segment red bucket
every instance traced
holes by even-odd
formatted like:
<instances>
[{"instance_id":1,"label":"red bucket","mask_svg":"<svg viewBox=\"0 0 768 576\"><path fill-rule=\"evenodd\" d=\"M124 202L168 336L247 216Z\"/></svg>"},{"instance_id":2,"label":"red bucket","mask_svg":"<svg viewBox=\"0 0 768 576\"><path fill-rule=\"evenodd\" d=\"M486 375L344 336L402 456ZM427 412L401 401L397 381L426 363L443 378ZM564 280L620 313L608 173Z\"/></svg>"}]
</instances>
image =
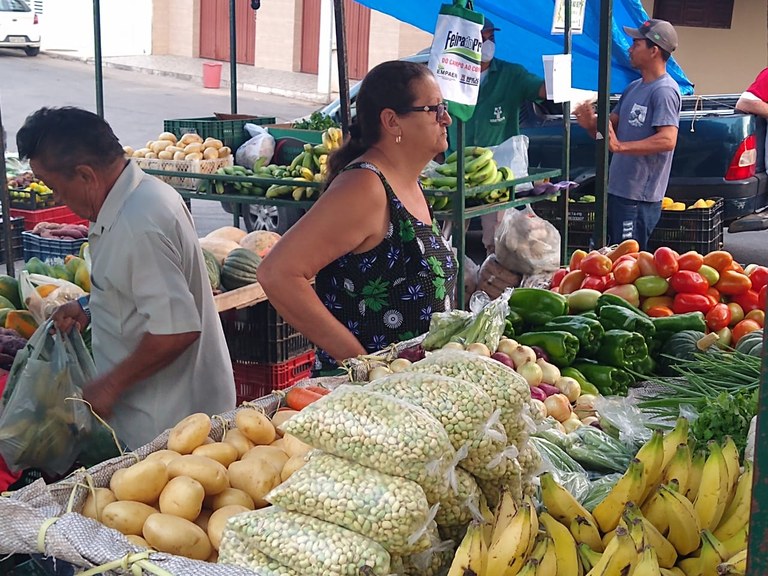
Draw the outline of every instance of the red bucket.
<instances>
[{"instance_id":1,"label":"red bucket","mask_svg":"<svg viewBox=\"0 0 768 576\"><path fill-rule=\"evenodd\" d=\"M221 81L222 65L221 63L211 63L205 62L203 65L203 84L204 88L211 88L216 89L220 88Z\"/></svg>"}]
</instances>

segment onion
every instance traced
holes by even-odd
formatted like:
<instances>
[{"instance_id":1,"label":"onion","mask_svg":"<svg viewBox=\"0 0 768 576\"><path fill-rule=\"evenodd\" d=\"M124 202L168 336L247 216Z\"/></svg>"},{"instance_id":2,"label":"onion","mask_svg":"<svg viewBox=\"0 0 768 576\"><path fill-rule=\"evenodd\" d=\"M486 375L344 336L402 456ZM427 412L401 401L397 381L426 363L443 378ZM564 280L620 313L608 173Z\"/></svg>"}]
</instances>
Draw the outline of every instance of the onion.
<instances>
[{"instance_id":1,"label":"onion","mask_svg":"<svg viewBox=\"0 0 768 576\"><path fill-rule=\"evenodd\" d=\"M589 416L582 418L582 420L581 420L584 425L593 426L596 424L599 424L599 420L597 417L593 416Z\"/></svg>"},{"instance_id":2,"label":"onion","mask_svg":"<svg viewBox=\"0 0 768 576\"><path fill-rule=\"evenodd\" d=\"M527 381L530 386L537 386L541 383L542 375L542 371L540 367L533 362L527 362L516 369L517 372Z\"/></svg>"},{"instance_id":3,"label":"onion","mask_svg":"<svg viewBox=\"0 0 768 576\"><path fill-rule=\"evenodd\" d=\"M447 350L464 350L464 346L461 343L457 342L449 342L442 346L442 349Z\"/></svg>"},{"instance_id":4,"label":"onion","mask_svg":"<svg viewBox=\"0 0 768 576\"><path fill-rule=\"evenodd\" d=\"M398 358L402 358L410 361L411 362L416 362L424 358L426 354L424 348L419 344L404 349L399 352Z\"/></svg>"},{"instance_id":5,"label":"onion","mask_svg":"<svg viewBox=\"0 0 768 576\"><path fill-rule=\"evenodd\" d=\"M384 366L378 366L369 371L368 376L368 380L372 381L392 374L392 371L388 367Z\"/></svg>"},{"instance_id":6,"label":"onion","mask_svg":"<svg viewBox=\"0 0 768 576\"><path fill-rule=\"evenodd\" d=\"M580 419L573 414L562 423L567 433L572 432L578 428L582 427L584 425Z\"/></svg>"},{"instance_id":7,"label":"onion","mask_svg":"<svg viewBox=\"0 0 768 576\"><path fill-rule=\"evenodd\" d=\"M535 363L536 359L535 352L531 348L527 346L521 345L510 354L510 356L515 365L516 368L519 368L523 365L527 363Z\"/></svg>"},{"instance_id":8,"label":"onion","mask_svg":"<svg viewBox=\"0 0 768 576\"><path fill-rule=\"evenodd\" d=\"M390 370L395 373L404 371L408 369L412 364L412 362L406 358L398 357L389 364Z\"/></svg>"},{"instance_id":9,"label":"onion","mask_svg":"<svg viewBox=\"0 0 768 576\"><path fill-rule=\"evenodd\" d=\"M554 384L561 376L559 368L543 359L544 358L540 358L535 361L542 368L542 381L549 384Z\"/></svg>"},{"instance_id":10,"label":"onion","mask_svg":"<svg viewBox=\"0 0 768 576\"><path fill-rule=\"evenodd\" d=\"M514 364L511 358L506 354L498 351L491 355L491 358L505 365L514 370L515 368Z\"/></svg>"},{"instance_id":11,"label":"onion","mask_svg":"<svg viewBox=\"0 0 768 576\"><path fill-rule=\"evenodd\" d=\"M531 397L534 400L539 401L543 403L547 397L546 393L537 386L529 386Z\"/></svg>"},{"instance_id":12,"label":"onion","mask_svg":"<svg viewBox=\"0 0 768 576\"><path fill-rule=\"evenodd\" d=\"M576 399L574 406L574 412L581 418L589 416L593 416L597 414L594 404L597 399L597 396L589 394L582 394Z\"/></svg>"},{"instance_id":13,"label":"onion","mask_svg":"<svg viewBox=\"0 0 768 576\"><path fill-rule=\"evenodd\" d=\"M536 357L536 359L543 359L547 362L549 360L548 356L545 350L542 348L538 346L531 346L531 348L534 352Z\"/></svg>"},{"instance_id":14,"label":"onion","mask_svg":"<svg viewBox=\"0 0 768 576\"><path fill-rule=\"evenodd\" d=\"M491 357L491 353L488 347L483 343L479 342L475 342L470 344L466 347L466 351L472 353L480 355L487 357Z\"/></svg>"},{"instance_id":15,"label":"onion","mask_svg":"<svg viewBox=\"0 0 768 576\"><path fill-rule=\"evenodd\" d=\"M556 394L561 394L560 390L555 386L542 382L537 386L547 395L545 396L550 396Z\"/></svg>"},{"instance_id":16,"label":"onion","mask_svg":"<svg viewBox=\"0 0 768 576\"><path fill-rule=\"evenodd\" d=\"M581 394L581 387L578 381L570 377L559 377L553 384L568 398L570 402L575 402Z\"/></svg>"},{"instance_id":17,"label":"onion","mask_svg":"<svg viewBox=\"0 0 768 576\"><path fill-rule=\"evenodd\" d=\"M539 418L543 419L547 417L547 410L543 400L532 398L530 401L530 405L532 413L534 418ZM532 390L536 388L532 388Z\"/></svg>"},{"instance_id":18,"label":"onion","mask_svg":"<svg viewBox=\"0 0 768 576\"><path fill-rule=\"evenodd\" d=\"M561 394L554 394L551 396L547 397L544 403L547 409L548 414L560 422L563 423L569 418L572 412L570 403L567 398L567 397Z\"/></svg>"},{"instance_id":19,"label":"onion","mask_svg":"<svg viewBox=\"0 0 768 576\"><path fill-rule=\"evenodd\" d=\"M511 357L512 352L520 346L518 342L512 339L506 338L501 338L497 347L497 352L501 352Z\"/></svg>"}]
</instances>

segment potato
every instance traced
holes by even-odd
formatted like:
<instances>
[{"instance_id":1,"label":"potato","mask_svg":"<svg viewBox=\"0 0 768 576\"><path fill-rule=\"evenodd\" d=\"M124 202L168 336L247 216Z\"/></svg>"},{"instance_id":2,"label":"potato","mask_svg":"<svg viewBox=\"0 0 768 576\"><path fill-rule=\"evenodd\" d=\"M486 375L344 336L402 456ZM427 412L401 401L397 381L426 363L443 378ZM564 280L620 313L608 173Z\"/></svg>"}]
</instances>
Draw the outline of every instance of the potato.
<instances>
[{"instance_id":1,"label":"potato","mask_svg":"<svg viewBox=\"0 0 768 576\"><path fill-rule=\"evenodd\" d=\"M183 152L184 148L178 146L172 145L168 147L164 150L173 153L179 152Z\"/></svg>"},{"instance_id":2,"label":"potato","mask_svg":"<svg viewBox=\"0 0 768 576\"><path fill-rule=\"evenodd\" d=\"M125 537L134 545L141 548L150 548L149 544L146 541L143 537L136 535L130 534Z\"/></svg>"},{"instance_id":3,"label":"potato","mask_svg":"<svg viewBox=\"0 0 768 576\"><path fill-rule=\"evenodd\" d=\"M286 453L291 457L305 455L314 449L309 445L303 442L291 434L285 434L283 437L283 447Z\"/></svg>"},{"instance_id":4,"label":"potato","mask_svg":"<svg viewBox=\"0 0 768 576\"><path fill-rule=\"evenodd\" d=\"M284 441L282 437L277 439L270 444L270 446L281 449L281 450L285 451L285 445ZM280 433L278 429L278 434Z\"/></svg>"},{"instance_id":5,"label":"potato","mask_svg":"<svg viewBox=\"0 0 768 576\"><path fill-rule=\"evenodd\" d=\"M306 463L306 457L303 455L299 456L294 456L289 459L285 464L282 469L280 474L280 478L281 482L285 482L293 473L303 467Z\"/></svg>"},{"instance_id":6,"label":"potato","mask_svg":"<svg viewBox=\"0 0 768 576\"><path fill-rule=\"evenodd\" d=\"M168 466L168 473L169 477L174 478L180 476L188 476L198 481L203 487L206 495L214 495L219 493L229 486L227 469L223 465L216 461L204 456L194 455L189 454L181 456L171 461Z\"/></svg>"},{"instance_id":7,"label":"potato","mask_svg":"<svg viewBox=\"0 0 768 576\"><path fill-rule=\"evenodd\" d=\"M200 527L188 520L168 514L157 513L149 516L144 525L142 534L146 541L156 550L197 560L206 560L211 554L212 550L208 536Z\"/></svg>"},{"instance_id":8,"label":"potato","mask_svg":"<svg viewBox=\"0 0 768 576\"><path fill-rule=\"evenodd\" d=\"M151 150L150 149L145 147L146 148L141 148L134 151L132 155L133 157L137 157L141 158L145 157L146 154L151 152Z\"/></svg>"},{"instance_id":9,"label":"potato","mask_svg":"<svg viewBox=\"0 0 768 576\"><path fill-rule=\"evenodd\" d=\"M214 159L218 159L218 149L211 147L207 148L203 151L203 159L210 160Z\"/></svg>"},{"instance_id":10,"label":"potato","mask_svg":"<svg viewBox=\"0 0 768 576\"><path fill-rule=\"evenodd\" d=\"M235 422L238 429L250 440L257 445L268 445L276 439L276 430L270 419L262 412L256 409L244 408L237 411L235 417Z\"/></svg>"},{"instance_id":11,"label":"potato","mask_svg":"<svg viewBox=\"0 0 768 576\"><path fill-rule=\"evenodd\" d=\"M205 506L215 511L228 505L238 504L250 510L254 510L254 503L252 498L244 491L234 488L228 488L219 494L205 498Z\"/></svg>"},{"instance_id":12,"label":"potato","mask_svg":"<svg viewBox=\"0 0 768 576\"><path fill-rule=\"evenodd\" d=\"M170 514L192 521L193 521L200 515L205 495L205 491L201 483L194 479L186 476L178 476L170 480L161 493L159 499L159 508L161 513Z\"/></svg>"},{"instance_id":13,"label":"potato","mask_svg":"<svg viewBox=\"0 0 768 576\"><path fill-rule=\"evenodd\" d=\"M285 422L293 416L298 413L298 411L289 409L281 409L276 412L271 419L274 427L277 429ZM278 431L278 435L282 436L282 434Z\"/></svg>"},{"instance_id":14,"label":"potato","mask_svg":"<svg viewBox=\"0 0 768 576\"><path fill-rule=\"evenodd\" d=\"M264 464L258 461L250 460L245 460L232 463L228 468L231 486L244 491L254 500L254 506L256 509L265 507L270 504L264 499L265 495L280 483L280 473L276 472L273 466Z\"/></svg>"},{"instance_id":15,"label":"potato","mask_svg":"<svg viewBox=\"0 0 768 576\"><path fill-rule=\"evenodd\" d=\"M206 508L202 508L200 515L193 522L200 527L203 531L207 531L207 526L211 515L212 515L213 511Z\"/></svg>"},{"instance_id":16,"label":"potato","mask_svg":"<svg viewBox=\"0 0 768 576\"><path fill-rule=\"evenodd\" d=\"M84 516L100 521L104 507L113 502L117 501L117 499L112 491L107 488L95 488L94 491L89 493L85 500L81 514Z\"/></svg>"},{"instance_id":17,"label":"potato","mask_svg":"<svg viewBox=\"0 0 768 576\"><path fill-rule=\"evenodd\" d=\"M184 149L185 154L196 153L201 153L202 151L202 144L195 142L193 143L187 144Z\"/></svg>"},{"instance_id":18,"label":"potato","mask_svg":"<svg viewBox=\"0 0 768 576\"><path fill-rule=\"evenodd\" d=\"M222 534L228 519L233 516L249 511L249 509L239 505L235 504L223 507L217 510L212 514L208 523L207 533L211 543L216 550L218 550L221 542Z\"/></svg>"},{"instance_id":19,"label":"potato","mask_svg":"<svg viewBox=\"0 0 768 576\"><path fill-rule=\"evenodd\" d=\"M134 150L132 147L128 146L123 146L123 149L126 156L132 156L134 152Z\"/></svg>"},{"instance_id":20,"label":"potato","mask_svg":"<svg viewBox=\"0 0 768 576\"><path fill-rule=\"evenodd\" d=\"M185 146L191 143L203 143L203 138L197 134L193 133L187 133L182 135L182 137L178 140L177 145Z\"/></svg>"},{"instance_id":21,"label":"potato","mask_svg":"<svg viewBox=\"0 0 768 576\"><path fill-rule=\"evenodd\" d=\"M168 132L163 132L158 136L158 140L165 140L170 141L170 142L175 144L177 142L177 138L174 133Z\"/></svg>"},{"instance_id":22,"label":"potato","mask_svg":"<svg viewBox=\"0 0 768 576\"><path fill-rule=\"evenodd\" d=\"M225 158L230 155L232 154L232 152L230 148L226 146L223 146L223 147L219 149L219 158Z\"/></svg>"},{"instance_id":23,"label":"potato","mask_svg":"<svg viewBox=\"0 0 768 576\"><path fill-rule=\"evenodd\" d=\"M215 138L209 137L204 140L203 145L203 149L207 148L212 147L218 150L223 147L223 142Z\"/></svg>"},{"instance_id":24,"label":"potato","mask_svg":"<svg viewBox=\"0 0 768 576\"><path fill-rule=\"evenodd\" d=\"M173 450L162 449L148 455L145 459L145 461L158 460L166 464L175 458L179 457L181 454Z\"/></svg>"},{"instance_id":25,"label":"potato","mask_svg":"<svg viewBox=\"0 0 768 576\"><path fill-rule=\"evenodd\" d=\"M238 458L240 458L255 445L239 430L233 429L228 431L222 441L222 442L231 444L238 450Z\"/></svg>"},{"instance_id":26,"label":"potato","mask_svg":"<svg viewBox=\"0 0 768 576\"><path fill-rule=\"evenodd\" d=\"M185 154L184 159L185 160L189 161L194 160L202 160L203 156L201 152L191 152L193 153L189 153Z\"/></svg>"},{"instance_id":27,"label":"potato","mask_svg":"<svg viewBox=\"0 0 768 576\"><path fill-rule=\"evenodd\" d=\"M178 151L173 154L173 160L184 160L186 155L185 154L182 149Z\"/></svg>"},{"instance_id":28,"label":"potato","mask_svg":"<svg viewBox=\"0 0 768 576\"><path fill-rule=\"evenodd\" d=\"M106 526L117 530L126 535L131 534L141 536L144 523L149 516L158 512L158 510L146 504L132 501L116 501L105 506L102 512L102 518L101 522Z\"/></svg>"},{"instance_id":29,"label":"potato","mask_svg":"<svg viewBox=\"0 0 768 576\"><path fill-rule=\"evenodd\" d=\"M239 454L235 446L229 443L221 442L213 442L208 444L204 444L194 449L192 454L197 455L204 456L220 462L223 466L227 467L239 458Z\"/></svg>"},{"instance_id":30,"label":"potato","mask_svg":"<svg viewBox=\"0 0 768 576\"><path fill-rule=\"evenodd\" d=\"M151 148L155 141L153 140L148 140L146 144L145 143L145 148L150 149L152 149Z\"/></svg>"},{"instance_id":31,"label":"potato","mask_svg":"<svg viewBox=\"0 0 768 576\"><path fill-rule=\"evenodd\" d=\"M167 446L168 449L176 451L182 454L191 454L194 449L202 445L210 433L211 427L211 419L207 414L201 413L195 413L186 417L176 424L170 431Z\"/></svg>"},{"instance_id":32,"label":"potato","mask_svg":"<svg viewBox=\"0 0 768 576\"><path fill-rule=\"evenodd\" d=\"M158 158L161 159L168 160L172 160L173 158L173 153L169 151L165 150L158 152Z\"/></svg>"},{"instance_id":33,"label":"potato","mask_svg":"<svg viewBox=\"0 0 768 576\"><path fill-rule=\"evenodd\" d=\"M173 144L173 143L167 140L158 140L154 142L150 148L153 152L158 153L165 150L165 149Z\"/></svg>"},{"instance_id":34,"label":"potato","mask_svg":"<svg viewBox=\"0 0 768 576\"><path fill-rule=\"evenodd\" d=\"M242 461L249 460L259 461L266 465L266 464L270 465L279 473L289 458L288 454L276 447L269 445L271 446L256 446L247 452L241 459Z\"/></svg>"},{"instance_id":35,"label":"potato","mask_svg":"<svg viewBox=\"0 0 768 576\"><path fill-rule=\"evenodd\" d=\"M151 151L149 152L147 152L144 156L144 158L152 159L156 159L158 157L156 153Z\"/></svg>"},{"instance_id":36,"label":"potato","mask_svg":"<svg viewBox=\"0 0 768 576\"><path fill-rule=\"evenodd\" d=\"M110 488L118 500L141 502L147 504L154 504L168 481L169 477L165 464L158 459L152 460L144 460L127 468L118 470L113 475L110 481Z\"/></svg>"}]
</instances>

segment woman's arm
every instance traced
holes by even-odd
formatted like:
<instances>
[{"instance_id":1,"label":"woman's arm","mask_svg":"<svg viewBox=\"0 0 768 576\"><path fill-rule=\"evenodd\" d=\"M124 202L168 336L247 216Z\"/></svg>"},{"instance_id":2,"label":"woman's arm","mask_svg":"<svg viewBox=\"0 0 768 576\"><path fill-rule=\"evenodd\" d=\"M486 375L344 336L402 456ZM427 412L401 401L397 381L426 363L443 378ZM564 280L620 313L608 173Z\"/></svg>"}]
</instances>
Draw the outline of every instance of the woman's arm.
<instances>
[{"instance_id":1,"label":"woman's arm","mask_svg":"<svg viewBox=\"0 0 768 576\"><path fill-rule=\"evenodd\" d=\"M388 226L388 201L381 182L376 174L366 169L357 169L340 174L307 214L296 223L273 248L258 268L257 276L269 300L283 318L313 342L339 361L365 353L365 349L353 334L330 313L312 288L310 281L322 269L340 257L349 253L373 248L382 241Z\"/></svg>"}]
</instances>

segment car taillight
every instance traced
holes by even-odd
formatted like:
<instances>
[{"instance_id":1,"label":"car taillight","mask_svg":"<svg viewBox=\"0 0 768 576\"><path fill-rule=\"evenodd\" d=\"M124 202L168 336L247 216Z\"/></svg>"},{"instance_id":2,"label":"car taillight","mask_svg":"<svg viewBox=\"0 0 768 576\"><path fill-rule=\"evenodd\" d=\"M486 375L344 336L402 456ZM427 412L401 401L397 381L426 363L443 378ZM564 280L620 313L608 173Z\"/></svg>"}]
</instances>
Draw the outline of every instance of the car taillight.
<instances>
[{"instance_id":1,"label":"car taillight","mask_svg":"<svg viewBox=\"0 0 768 576\"><path fill-rule=\"evenodd\" d=\"M739 146L732 159L725 176L725 180L740 180L755 176L757 159L756 140L755 135L748 135Z\"/></svg>"},{"instance_id":2,"label":"car taillight","mask_svg":"<svg viewBox=\"0 0 768 576\"><path fill-rule=\"evenodd\" d=\"M35 14L34 17L33 24L36 25L39 23L38 14Z\"/></svg>"}]
</instances>

